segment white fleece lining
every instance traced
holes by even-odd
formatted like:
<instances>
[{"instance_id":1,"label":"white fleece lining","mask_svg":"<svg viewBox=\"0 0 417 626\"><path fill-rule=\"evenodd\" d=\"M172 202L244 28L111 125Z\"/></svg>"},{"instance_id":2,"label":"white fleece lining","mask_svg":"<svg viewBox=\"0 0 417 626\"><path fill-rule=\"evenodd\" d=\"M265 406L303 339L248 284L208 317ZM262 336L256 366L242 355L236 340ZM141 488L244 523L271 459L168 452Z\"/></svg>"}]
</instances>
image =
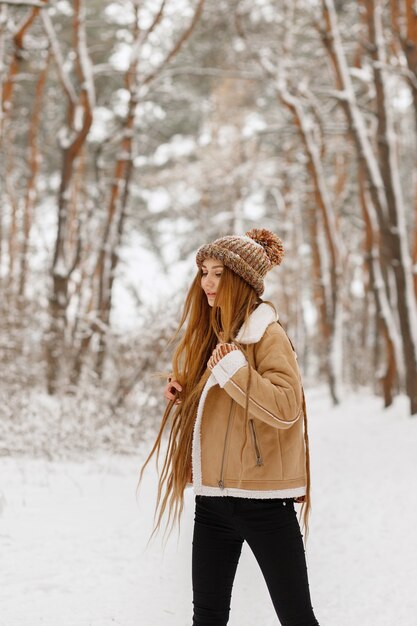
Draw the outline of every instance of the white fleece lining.
<instances>
[{"instance_id":1,"label":"white fleece lining","mask_svg":"<svg viewBox=\"0 0 417 626\"><path fill-rule=\"evenodd\" d=\"M206 383L201 394L198 405L196 418L193 432L192 455L192 472L194 489L202 488L201 448L201 423L204 405L207 394L211 387L217 384L215 377L211 374Z\"/></svg>"},{"instance_id":2,"label":"white fleece lining","mask_svg":"<svg viewBox=\"0 0 417 626\"><path fill-rule=\"evenodd\" d=\"M258 342L262 337L268 325L279 319L278 313L277 315L274 310L268 303L261 303L250 316L246 322L241 327L235 338L236 342L249 344Z\"/></svg>"},{"instance_id":3,"label":"white fleece lining","mask_svg":"<svg viewBox=\"0 0 417 626\"><path fill-rule=\"evenodd\" d=\"M229 496L247 498L267 499L276 498L281 498L298 497L306 494L306 486L294 488L271 490L250 490L235 488L228 488L220 489L219 487L199 486L200 487L194 486L194 491L196 495L217 496Z\"/></svg>"},{"instance_id":4,"label":"white fleece lining","mask_svg":"<svg viewBox=\"0 0 417 626\"><path fill-rule=\"evenodd\" d=\"M212 370L212 373L222 389L229 380L239 369L248 364L247 360L242 351L238 350L233 350L227 354L216 364Z\"/></svg>"}]
</instances>

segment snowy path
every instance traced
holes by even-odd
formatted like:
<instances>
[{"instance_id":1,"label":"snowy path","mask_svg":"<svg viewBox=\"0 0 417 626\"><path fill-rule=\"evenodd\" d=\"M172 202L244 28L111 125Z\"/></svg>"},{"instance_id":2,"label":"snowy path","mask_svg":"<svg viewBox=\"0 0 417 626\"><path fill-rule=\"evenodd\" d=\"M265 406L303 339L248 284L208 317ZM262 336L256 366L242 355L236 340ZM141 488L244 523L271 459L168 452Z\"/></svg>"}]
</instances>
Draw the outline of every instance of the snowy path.
<instances>
[{"instance_id":1,"label":"snowy path","mask_svg":"<svg viewBox=\"0 0 417 626\"><path fill-rule=\"evenodd\" d=\"M153 468L148 470L138 502L134 496L140 459L105 456L82 463L10 458L0 458L0 626L190 626L191 599L189 565L190 561L193 508L193 493L188 489L180 537L173 533L164 551L158 539L145 548L152 522L155 482ZM332 410L324 389L307 391L312 462L313 504L307 555L313 605L321 626L417 626L417 531L417 419L408 418L406 399L398 398L393 408L385 412L380 409L380 401L363 394L348 394L341 408ZM230 626L278 626L262 577L249 550L244 548L235 583Z\"/></svg>"}]
</instances>

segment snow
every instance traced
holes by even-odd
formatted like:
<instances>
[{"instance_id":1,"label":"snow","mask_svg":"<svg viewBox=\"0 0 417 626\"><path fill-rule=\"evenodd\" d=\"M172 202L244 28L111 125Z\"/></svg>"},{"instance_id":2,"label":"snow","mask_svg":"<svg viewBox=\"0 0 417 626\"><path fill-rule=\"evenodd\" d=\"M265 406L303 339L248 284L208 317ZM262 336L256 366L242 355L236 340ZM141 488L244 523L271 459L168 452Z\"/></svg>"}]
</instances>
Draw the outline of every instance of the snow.
<instances>
[{"instance_id":1,"label":"snow","mask_svg":"<svg viewBox=\"0 0 417 626\"><path fill-rule=\"evenodd\" d=\"M195 152L196 146L195 142L193 138L178 134L176 134L171 139L169 143L161 144L157 148L153 157L153 163L156 165L161 166L167 163L171 158L178 158L191 155Z\"/></svg>"},{"instance_id":2,"label":"snow","mask_svg":"<svg viewBox=\"0 0 417 626\"><path fill-rule=\"evenodd\" d=\"M405 87L401 83L395 85L395 94L392 100L393 107L403 114L408 110L412 103L412 95L410 89Z\"/></svg>"},{"instance_id":3,"label":"snow","mask_svg":"<svg viewBox=\"0 0 417 626\"><path fill-rule=\"evenodd\" d=\"M163 548L161 536L146 546L151 529L156 484L153 463L148 467L138 498L135 493L139 468L144 457L144 448L135 457L99 456L77 461L50 461L42 459L4 457L0 459L0 547L2 566L0 573L0 626L138 626L183 626L191 623L191 594L190 567L193 512L193 490L186 490L186 501L179 539L175 530ZM417 598L414 587L417 576L417 539L414 522L417 514L417 470L416 457L417 421L408 416L408 402L404 396L397 398L393 407L383 411L380 400L363 391L344 390L343 404L332 409L326 388L306 389L309 422L312 486L312 512L306 553L313 607L321 625L417 626ZM230 626L277 625L277 620L256 562L245 544L235 581Z\"/></svg>"},{"instance_id":4,"label":"snow","mask_svg":"<svg viewBox=\"0 0 417 626\"><path fill-rule=\"evenodd\" d=\"M109 62L114 69L121 72L124 72L128 70L130 63L132 46L124 42L118 42L113 53L109 58Z\"/></svg>"},{"instance_id":5,"label":"snow","mask_svg":"<svg viewBox=\"0 0 417 626\"><path fill-rule=\"evenodd\" d=\"M177 243L164 244L164 252L168 261L166 266L161 273L161 264L155 254L145 245L143 237L133 231L126 240L124 248L120 250L121 265L124 267L114 284L114 304L111 314L111 323L113 328L120 331L137 328L138 318L136 299L132 297L132 289L148 307L157 307L162 300L168 301L177 296L178 292L184 292L184 284L189 284L193 278L196 267L189 259L180 260L170 263L169 259L176 259L178 254ZM188 221L181 219L176 220L175 224L168 220L159 220L159 226L164 226L165 221L170 228L171 240L173 232L177 234L183 232Z\"/></svg>"},{"instance_id":6,"label":"snow","mask_svg":"<svg viewBox=\"0 0 417 626\"><path fill-rule=\"evenodd\" d=\"M93 121L88 134L88 141L93 142L101 143L108 140L111 134L114 130L113 124L114 118L114 114L111 109L103 106L95 106L93 114Z\"/></svg>"},{"instance_id":7,"label":"snow","mask_svg":"<svg viewBox=\"0 0 417 626\"><path fill-rule=\"evenodd\" d=\"M231 124L224 124L219 127L217 135L217 141L218 145L222 147L227 146L231 144L237 140L240 135L240 130L235 126Z\"/></svg>"},{"instance_id":8,"label":"snow","mask_svg":"<svg viewBox=\"0 0 417 626\"><path fill-rule=\"evenodd\" d=\"M135 109L135 115L139 124L139 120L142 124L144 119L145 119L149 122L157 120L161 120L166 118L166 112L160 105L155 102L151 101L142 102L137 105Z\"/></svg>"},{"instance_id":9,"label":"snow","mask_svg":"<svg viewBox=\"0 0 417 626\"><path fill-rule=\"evenodd\" d=\"M242 129L242 137L249 138L257 134L258 132L266 129L267 125L263 117L259 113L255 112L250 112L246 117L244 125Z\"/></svg>"},{"instance_id":10,"label":"snow","mask_svg":"<svg viewBox=\"0 0 417 626\"><path fill-rule=\"evenodd\" d=\"M260 220L265 217L265 206L266 202L264 189L259 189L249 194L242 202L242 208L244 216L249 219L252 219L253 221Z\"/></svg>"},{"instance_id":11,"label":"snow","mask_svg":"<svg viewBox=\"0 0 417 626\"><path fill-rule=\"evenodd\" d=\"M55 7L57 11L57 12L69 17L72 17L74 13L73 9L67 0L60 0L56 3Z\"/></svg>"},{"instance_id":12,"label":"snow","mask_svg":"<svg viewBox=\"0 0 417 626\"><path fill-rule=\"evenodd\" d=\"M158 213L167 211L170 208L172 200L170 195L165 188L160 187L153 190L143 190L141 194L142 196L147 202L148 209L150 213Z\"/></svg>"},{"instance_id":13,"label":"snow","mask_svg":"<svg viewBox=\"0 0 417 626\"><path fill-rule=\"evenodd\" d=\"M105 16L109 22L114 23L120 26L128 26L134 24L135 20L135 14L132 6L130 6L126 3L121 4L116 2L112 2L106 6L104 13Z\"/></svg>"},{"instance_id":14,"label":"snow","mask_svg":"<svg viewBox=\"0 0 417 626\"><path fill-rule=\"evenodd\" d=\"M127 89L121 88L113 92L111 99L112 103L112 107L115 114L122 118L123 118L127 115L130 99L130 93Z\"/></svg>"},{"instance_id":15,"label":"snow","mask_svg":"<svg viewBox=\"0 0 417 626\"><path fill-rule=\"evenodd\" d=\"M212 136L210 132L209 131L205 131L200 134L198 138L198 145L202 147L206 146L210 144L212 140Z\"/></svg>"}]
</instances>

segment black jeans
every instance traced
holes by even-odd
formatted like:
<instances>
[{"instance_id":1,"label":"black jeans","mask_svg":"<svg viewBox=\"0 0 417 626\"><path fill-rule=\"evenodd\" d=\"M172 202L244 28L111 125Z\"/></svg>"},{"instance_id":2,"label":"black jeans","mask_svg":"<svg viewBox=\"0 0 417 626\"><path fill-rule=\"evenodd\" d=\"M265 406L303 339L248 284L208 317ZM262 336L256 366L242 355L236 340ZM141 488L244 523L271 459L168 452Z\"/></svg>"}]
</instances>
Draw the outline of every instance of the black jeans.
<instances>
[{"instance_id":1,"label":"black jeans","mask_svg":"<svg viewBox=\"0 0 417 626\"><path fill-rule=\"evenodd\" d=\"M193 626L226 626L229 617L232 588L243 542L247 541L259 564L268 587L275 610L282 626L318 626L311 603L303 541L293 499L258 499L221 496L196 496L195 520L193 539L192 564L193 602L194 607Z\"/></svg>"}]
</instances>

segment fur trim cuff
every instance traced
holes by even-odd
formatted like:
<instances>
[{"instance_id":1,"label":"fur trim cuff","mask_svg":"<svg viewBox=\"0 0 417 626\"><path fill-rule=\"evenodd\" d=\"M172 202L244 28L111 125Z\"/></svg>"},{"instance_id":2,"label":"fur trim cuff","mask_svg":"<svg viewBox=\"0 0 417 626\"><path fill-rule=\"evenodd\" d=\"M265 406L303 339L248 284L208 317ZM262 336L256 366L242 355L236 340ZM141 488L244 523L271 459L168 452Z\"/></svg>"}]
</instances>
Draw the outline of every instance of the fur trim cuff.
<instances>
[{"instance_id":1,"label":"fur trim cuff","mask_svg":"<svg viewBox=\"0 0 417 626\"><path fill-rule=\"evenodd\" d=\"M235 373L239 369L247 364L247 360L242 351L238 350L232 350L217 363L212 370L212 372L219 386L223 388L228 381Z\"/></svg>"}]
</instances>

